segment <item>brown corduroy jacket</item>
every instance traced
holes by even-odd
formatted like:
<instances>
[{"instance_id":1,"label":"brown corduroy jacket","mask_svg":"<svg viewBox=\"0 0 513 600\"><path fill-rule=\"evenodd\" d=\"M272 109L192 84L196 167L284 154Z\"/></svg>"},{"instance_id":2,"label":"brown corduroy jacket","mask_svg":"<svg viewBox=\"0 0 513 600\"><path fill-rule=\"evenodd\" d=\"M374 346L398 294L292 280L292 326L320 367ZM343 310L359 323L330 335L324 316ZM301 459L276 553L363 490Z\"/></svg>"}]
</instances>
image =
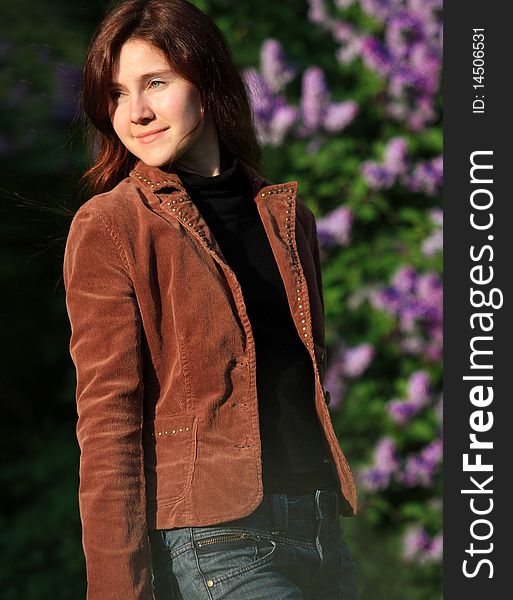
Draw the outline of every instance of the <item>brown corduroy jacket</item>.
<instances>
[{"instance_id":1,"label":"brown corduroy jacket","mask_svg":"<svg viewBox=\"0 0 513 600\"><path fill-rule=\"evenodd\" d=\"M262 501L262 471L256 381L255 345L240 286L209 229L176 174L150 167L139 161L130 175L109 192L92 197L74 215L67 238L63 268L67 308L71 326L70 353L76 369L77 437L81 451L79 501L88 583L88 600L148 600L152 598L148 529L211 525L249 515ZM323 390L325 365L324 310L317 232L313 213L297 196L297 181L273 185L241 162L253 185L253 196L280 272L296 328L312 359L315 376L315 407L330 450L346 504L341 513L349 516L357 513L357 495L352 475L333 429Z\"/></svg>"}]
</instances>

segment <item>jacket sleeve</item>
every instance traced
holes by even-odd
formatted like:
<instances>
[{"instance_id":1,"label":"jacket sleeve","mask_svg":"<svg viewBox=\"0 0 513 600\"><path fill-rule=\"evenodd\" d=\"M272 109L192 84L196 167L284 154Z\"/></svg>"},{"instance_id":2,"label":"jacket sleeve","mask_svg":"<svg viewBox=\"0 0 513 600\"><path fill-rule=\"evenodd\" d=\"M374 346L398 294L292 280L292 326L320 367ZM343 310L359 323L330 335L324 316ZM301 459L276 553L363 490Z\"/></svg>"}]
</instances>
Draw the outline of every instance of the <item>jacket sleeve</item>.
<instances>
[{"instance_id":1,"label":"jacket sleeve","mask_svg":"<svg viewBox=\"0 0 513 600\"><path fill-rule=\"evenodd\" d=\"M82 541L86 562L88 585L87 600L149 600L153 599L146 518L142 436L142 404L143 388L141 358L141 320L126 257L110 220L98 209L85 203L76 213L71 224L64 253L63 275L66 292L66 305L71 326L70 352L76 371L76 398L78 418L76 430L80 451L79 507L82 524Z\"/></svg>"}]
</instances>

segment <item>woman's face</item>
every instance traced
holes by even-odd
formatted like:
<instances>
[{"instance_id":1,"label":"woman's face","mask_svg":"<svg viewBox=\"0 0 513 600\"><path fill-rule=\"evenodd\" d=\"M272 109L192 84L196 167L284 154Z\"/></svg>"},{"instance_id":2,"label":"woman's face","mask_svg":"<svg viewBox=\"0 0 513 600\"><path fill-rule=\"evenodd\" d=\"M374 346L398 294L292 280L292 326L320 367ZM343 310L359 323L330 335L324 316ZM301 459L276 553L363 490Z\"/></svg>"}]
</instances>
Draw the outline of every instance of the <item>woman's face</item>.
<instances>
[{"instance_id":1,"label":"woman's face","mask_svg":"<svg viewBox=\"0 0 513 600\"><path fill-rule=\"evenodd\" d=\"M134 155L150 166L161 167L169 163L177 148L176 158L191 159L194 152L198 152L198 144L204 131L204 119L191 137L183 142L180 142L194 127L202 117L200 95L197 87L173 72L165 56L160 50L140 39L127 40L122 47L113 65L109 112L114 130L125 147Z\"/></svg>"}]
</instances>

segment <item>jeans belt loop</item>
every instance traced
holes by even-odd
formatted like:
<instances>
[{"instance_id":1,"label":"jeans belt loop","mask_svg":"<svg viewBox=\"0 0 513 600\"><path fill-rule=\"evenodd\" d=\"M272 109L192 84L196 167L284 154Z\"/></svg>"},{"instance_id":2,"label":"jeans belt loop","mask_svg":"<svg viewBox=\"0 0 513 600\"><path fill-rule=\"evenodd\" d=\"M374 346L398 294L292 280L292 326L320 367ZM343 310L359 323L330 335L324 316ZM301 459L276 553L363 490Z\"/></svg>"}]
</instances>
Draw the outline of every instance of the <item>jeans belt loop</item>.
<instances>
[{"instance_id":1,"label":"jeans belt loop","mask_svg":"<svg viewBox=\"0 0 513 600\"><path fill-rule=\"evenodd\" d=\"M317 489L315 493L316 520L331 518L334 522L337 518L338 512L338 499L335 492L331 490L325 490Z\"/></svg>"}]
</instances>

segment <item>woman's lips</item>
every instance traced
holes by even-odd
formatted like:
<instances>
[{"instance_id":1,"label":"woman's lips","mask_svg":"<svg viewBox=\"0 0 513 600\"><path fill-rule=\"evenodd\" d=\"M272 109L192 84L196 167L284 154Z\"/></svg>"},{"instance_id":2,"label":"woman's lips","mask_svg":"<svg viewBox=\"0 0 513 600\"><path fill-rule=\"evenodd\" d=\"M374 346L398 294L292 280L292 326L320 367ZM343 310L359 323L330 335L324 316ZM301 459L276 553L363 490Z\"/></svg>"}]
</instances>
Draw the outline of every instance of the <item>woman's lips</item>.
<instances>
[{"instance_id":1,"label":"woman's lips","mask_svg":"<svg viewBox=\"0 0 513 600\"><path fill-rule=\"evenodd\" d=\"M152 132L147 133L137 136L136 137L140 143L145 144L151 143L152 142L158 138L166 131L167 131L167 128L164 129L156 130Z\"/></svg>"}]
</instances>

